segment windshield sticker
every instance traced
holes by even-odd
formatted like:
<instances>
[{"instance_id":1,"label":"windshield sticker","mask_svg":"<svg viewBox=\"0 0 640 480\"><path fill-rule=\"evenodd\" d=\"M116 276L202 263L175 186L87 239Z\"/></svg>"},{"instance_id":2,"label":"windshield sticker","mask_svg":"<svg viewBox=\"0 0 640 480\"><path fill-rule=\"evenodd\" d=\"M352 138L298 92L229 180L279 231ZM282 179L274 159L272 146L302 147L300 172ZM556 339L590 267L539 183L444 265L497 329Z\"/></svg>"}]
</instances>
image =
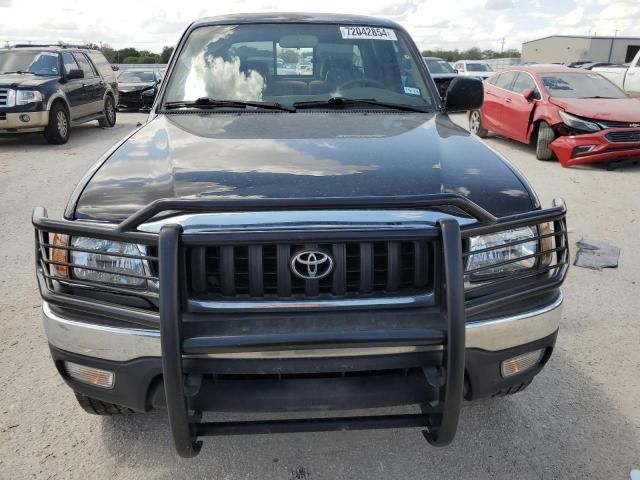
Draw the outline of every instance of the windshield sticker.
<instances>
[{"instance_id":1,"label":"windshield sticker","mask_svg":"<svg viewBox=\"0 0 640 480\"><path fill-rule=\"evenodd\" d=\"M421 92L419 88L405 86L404 89L404 93L409 95L420 96L421 96Z\"/></svg>"},{"instance_id":2,"label":"windshield sticker","mask_svg":"<svg viewBox=\"0 0 640 480\"><path fill-rule=\"evenodd\" d=\"M385 28L362 26L341 26L340 28L341 34L343 39L360 39L381 40L398 41L394 30Z\"/></svg>"}]
</instances>

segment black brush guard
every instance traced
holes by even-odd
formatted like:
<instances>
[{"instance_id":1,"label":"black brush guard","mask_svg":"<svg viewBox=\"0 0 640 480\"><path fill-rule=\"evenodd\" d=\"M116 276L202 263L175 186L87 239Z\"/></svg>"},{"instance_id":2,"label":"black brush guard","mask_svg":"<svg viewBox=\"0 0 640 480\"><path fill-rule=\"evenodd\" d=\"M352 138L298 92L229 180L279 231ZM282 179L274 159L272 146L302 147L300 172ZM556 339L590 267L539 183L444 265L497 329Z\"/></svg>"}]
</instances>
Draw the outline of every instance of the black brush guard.
<instances>
[{"instance_id":1,"label":"black brush guard","mask_svg":"<svg viewBox=\"0 0 640 480\"><path fill-rule=\"evenodd\" d=\"M54 263L44 255L42 232L91 237L158 246L159 308L163 378L167 411L176 448L181 457L193 457L199 453L202 443L197 439L202 436L416 427L422 427L424 436L431 445L442 446L449 444L455 436L463 397L465 358L465 315L493 308L532 294L555 288L562 283L568 267L568 253L565 221L566 209L562 200L554 200L554 207L498 219L467 199L456 195L432 195L406 198L345 198L218 201L157 200L116 226L96 223L48 219L44 208L35 208L32 222L36 228L36 257L40 289L44 300L63 306L121 316L121 311L83 299L54 292L47 286L51 278L46 274L48 265ZM353 333L320 333L255 335L238 341L237 337L184 338L182 329L185 294L179 280L182 276L181 248L196 245L230 245L249 242L274 243L293 240L308 243L320 241L367 239L373 231L365 229L313 230L269 230L238 233L228 232L184 234L180 225L165 224L158 235L139 231L137 227L155 217L172 213L325 209L377 209L392 208L425 209L455 207L479 221L461 229L456 219L442 218L435 226L422 229L389 228L375 230L375 237L394 240L423 237L439 242L443 262L442 310L445 317L443 332L432 329L412 330L411 339L404 333L369 331ZM195 342L209 353L250 352L297 349L412 346L438 345L444 348L443 365L422 367L429 386L438 389L437 401L423 404L422 414L412 414L207 423L201 422L201 412L190 410L190 400L199 390L203 376L184 371L185 344ZM553 221L555 231L557 264L553 273L526 288L506 286L477 298L465 299L465 292L462 244L463 238L523 226L535 225ZM126 320L147 326L158 325L158 317L150 313L135 312Z\"/></svg>"}]
</instances>

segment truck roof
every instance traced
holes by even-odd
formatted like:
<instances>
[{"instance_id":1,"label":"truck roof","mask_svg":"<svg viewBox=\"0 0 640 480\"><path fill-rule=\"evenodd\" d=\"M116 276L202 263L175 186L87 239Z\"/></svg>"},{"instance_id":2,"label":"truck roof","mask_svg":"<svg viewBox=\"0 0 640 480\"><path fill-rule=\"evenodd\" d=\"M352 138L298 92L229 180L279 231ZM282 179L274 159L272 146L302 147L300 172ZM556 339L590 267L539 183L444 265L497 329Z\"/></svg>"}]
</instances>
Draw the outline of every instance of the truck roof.
<instances>
[{"instance_id":1,"label":"truck roof","mask_svg":"<svg viewBox=\"0 0 640 480\"><path fill-rule=\"evenodd\" d=\"M357 25L363 25L404 30L402 26L391 20L376 17L357 15L317 13L275 12L273 13L247 13L226 15L202 18L194 22L192 26L198 26L214 24L241 24L264 23L305 23Z\"/></svg>"}]
</instances>

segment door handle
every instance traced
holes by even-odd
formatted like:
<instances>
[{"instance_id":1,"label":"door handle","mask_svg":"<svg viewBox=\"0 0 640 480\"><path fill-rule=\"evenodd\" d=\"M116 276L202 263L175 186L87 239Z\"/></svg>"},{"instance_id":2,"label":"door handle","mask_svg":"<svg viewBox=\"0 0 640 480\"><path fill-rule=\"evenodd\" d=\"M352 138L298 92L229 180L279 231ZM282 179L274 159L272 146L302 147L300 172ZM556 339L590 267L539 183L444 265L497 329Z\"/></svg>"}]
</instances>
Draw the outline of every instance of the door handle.
<instances>
[{"instance_id":1,"label":"door handle","mask_svg":"<svg viewBox=\"0 0 640 480\"><path fill-rule=\"evenodd\" d=\"M505 101L507 103L511 103L512 101L512 99L510 98L506 98Z\"/></svg>"}]
</instances>

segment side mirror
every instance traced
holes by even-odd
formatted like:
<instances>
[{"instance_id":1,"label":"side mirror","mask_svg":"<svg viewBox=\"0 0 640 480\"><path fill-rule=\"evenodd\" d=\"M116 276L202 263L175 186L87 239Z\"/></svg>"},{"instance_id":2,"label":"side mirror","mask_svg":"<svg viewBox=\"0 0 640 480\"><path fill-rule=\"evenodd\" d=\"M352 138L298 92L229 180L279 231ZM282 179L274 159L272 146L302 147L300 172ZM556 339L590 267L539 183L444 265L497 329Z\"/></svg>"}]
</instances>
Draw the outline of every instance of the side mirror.
<instances>
[{"instance_id":1,"label":"side mirror","mask_svg":"<svg viewBox=\"0 0 640 480\"><path fill-rule=\"evenodd\" d=\"M535 93L531 88L525 88L522 92L523 97L528 101L529 101L533 100Z\"/></svg>"},{"instance_id":2,"label":"side mirror","mask_svg":"<svg viewBox=\"0 0 640 480\"><path fill-rule=\"evenodd\" d=\"M67 79L69 80L80 79L84 78L84 73L82 70L78 69L71 69L67 74Z\"/></svg>"},{"instance_id":3,"label":"side mirror","mask_svg":"<svg viewBox=\"0 0 640 480\"><path fill-rule=\"evenodd\" d=\"M459 73L460 72L456 69L453 69L455 73Z\"/></svg>"},{"instance_id":4,"label":"side mirror","mask_svg":"<svg viewBox=\"0 0 640 480\"><path fill-rule=\"evenodd\" d=\"M119 66L115 65L112 64L111 67L112 71L118 71L120 70Z\"/></svg>"},{"instance_id":5,"label":"side mirror","mask_svg":"<svg viewBox=\"0 0 640 480\"><path fill-rule=\"evenodd\" d=\"M455 112L473 110L479 109L482 105L484 97L484 91L483 82L475 78L469 77L464 77L460 76L453 79L446 90L444 98L444 106L446 111L451 112Z\"/></svg>"}]
</instances>

